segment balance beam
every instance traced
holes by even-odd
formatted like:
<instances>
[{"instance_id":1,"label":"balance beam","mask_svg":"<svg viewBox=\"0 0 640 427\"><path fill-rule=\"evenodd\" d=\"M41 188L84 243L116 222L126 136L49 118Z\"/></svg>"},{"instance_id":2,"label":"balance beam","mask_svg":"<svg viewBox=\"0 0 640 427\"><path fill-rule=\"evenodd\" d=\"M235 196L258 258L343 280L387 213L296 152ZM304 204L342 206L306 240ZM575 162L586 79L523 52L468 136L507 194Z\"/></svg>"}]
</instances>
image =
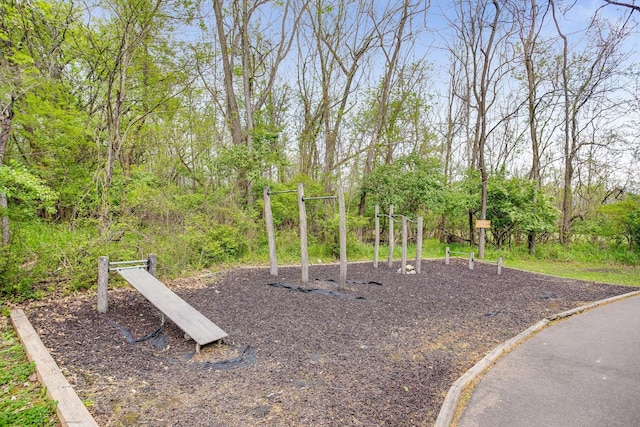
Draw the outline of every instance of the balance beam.
<instances>
[{"instance_id":1,"label":"balance beam","mask_svg":"<svg viewBox=\"0 0 640 427\"><path fill-rule=\"evenodd\" d=\"M200 351L201 346L220 340L228 336L228 334L168 288L147 271L144 266L134 267L114 268L115 271L137 290L160 311L196 342L196 353Z\"/></svg>"}]
</instances>

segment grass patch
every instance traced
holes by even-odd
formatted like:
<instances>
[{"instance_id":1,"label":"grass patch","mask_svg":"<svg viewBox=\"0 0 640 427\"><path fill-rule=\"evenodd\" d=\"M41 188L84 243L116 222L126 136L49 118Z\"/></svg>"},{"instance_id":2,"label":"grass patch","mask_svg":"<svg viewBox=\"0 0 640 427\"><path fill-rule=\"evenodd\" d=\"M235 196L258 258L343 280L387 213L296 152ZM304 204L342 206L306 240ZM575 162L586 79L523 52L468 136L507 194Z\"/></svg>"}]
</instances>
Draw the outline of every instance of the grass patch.
<instances>
[{"instance_id":1,"label":"grass patch","mask_svg":"<svg viewBox=\"0 0 640 427\"><path fill-rule=\"evenodd\" d=\"M609 263L597 262L565 261L541 260L531 260L513 259L504 264L506 266L524 270L556 276L589 281L640 287L640 267L636 266L617 265Z\"/></svg>"},{"instance_id":2,"label":"grass patch","mask_svg":"<svg viewBox=\"0 0 640 427\"><path fill-rule=\"evenodd\" d=\"M34 365L27 360L24 349L5 317L1 317L0 323L0 426L57 426L57 419L55 412L55 403L47 398L45 391L35 379L34 370Z\"/></svg>"}]
</instances>

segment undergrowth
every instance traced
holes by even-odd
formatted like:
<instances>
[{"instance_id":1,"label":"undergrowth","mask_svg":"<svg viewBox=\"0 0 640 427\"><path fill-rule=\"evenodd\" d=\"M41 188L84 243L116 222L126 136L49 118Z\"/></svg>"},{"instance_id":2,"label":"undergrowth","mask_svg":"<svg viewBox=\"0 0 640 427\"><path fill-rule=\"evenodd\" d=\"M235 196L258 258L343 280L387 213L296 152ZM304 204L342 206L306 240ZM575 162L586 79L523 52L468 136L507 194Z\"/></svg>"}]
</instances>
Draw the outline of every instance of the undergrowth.
<instances>
[{"instance_id":1,"label":"undergrowth","mask_svg":"<svg viewBox=\"0 0 640 427\"><path fill-rule=\"evenodd\" d=\"M47 224L36 221L23 223L13 222L11 245L0 247L0 296L16 302L57 294L68 295L95 286L98 256L105 255L114 261L144 259L150 252L158 255L158 275L162 278L183 277L205 271L215 271L238 265L267 265L269 261L266 233L256 223L237 229L231 226L211 227L206 218L198 217L191 220L188 226L143 226L135 223L121 222L112 226L100 237L94 223L67 225ZM498 248L487 244L485 259L492 262L502 256L505 267L516 267L544 273L595 281L640 286L640 253L612 241L578 240L566 247L556 243L538 244L536 254L530 255L525 243ZM297 230L289 228L277 232L277 255L279 265L299 265L301 251ZM311 263L328 263L338 261L337 237L329 234L326 243L318 236L310 234L308 251ZM472 250L477 258L477 248L466 244L443 244L433 238L423 241L422 258L443 258L447 246L464 258ZM373 260L373 244L371 236L363 243L351 232L347 239L349 261ZM378 255L381 262L386 262L388 251L384 236ZM399 240L394 247L394 259L400 259L402 249ZM407 250L409 260L415 258L415 244L409 243Z\"/></svg>"},{"instance_id":2,"label":"undergrowth","mask_svg":"<svg viewBox=\"0 0 640 427\"><path fill-rule=\"evenodd\" d=\"M0 426L57 426L57 419L55 412L55 403L46 397L45 389L41 387L35 378L34 365L27 360L24 350L12 329L4 317L0 321Z\"/></svg>"}]
</instances>

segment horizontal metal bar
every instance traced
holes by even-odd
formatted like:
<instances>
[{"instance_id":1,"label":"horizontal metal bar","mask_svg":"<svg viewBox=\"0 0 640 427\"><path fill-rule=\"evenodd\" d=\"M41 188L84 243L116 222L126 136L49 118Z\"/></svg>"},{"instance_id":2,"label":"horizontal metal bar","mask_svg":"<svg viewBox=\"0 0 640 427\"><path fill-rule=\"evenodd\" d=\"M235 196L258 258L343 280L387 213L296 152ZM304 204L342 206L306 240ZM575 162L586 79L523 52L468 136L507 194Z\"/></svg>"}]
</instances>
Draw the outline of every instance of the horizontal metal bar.
<instances>
[{"instance_id":1,"label":"horizontal metal bar","mask_svg":"<svg viewBox=\"0 0 640 427\"><path fill-rule=\"evenodd\" d=\"M271 191L270 190L266 193L269 195L275 194L292 193L297 192L297 190L289 190Z\"/></svg>"},{"instance_id":2,"label":"horizontal metal bar","mask_svg":"<svg viewBox=\"0 0 640 427\"><path fill-rule=\"evenodd\" d=\"M145 265L126 266L120 267L115 267L107 269L111 272L114 271L133 269L139 269L141 268L146 269L147 267L146 263Z\"/></svg>"},{"instance_id":3,"label":"horizontal metal bar","mask_svg":"<svg viewBox=\"0 0 640 427\"><path fill-rule=\"evenodd\" d=\"M149 261L145 259L143 260L123 261L113 262L109 262L109 265L117 265L136 264L147 264L148 262Z\"/></svg>"},{"instance_id":4,"label":"horizontal metal bar","mask_svg":"<svg viewBox=\"0 0 640 427\"><path fill-rule=\"evenodd\" d=\"M309 200L313 200L330 199L336 199L339 197L337 196L318 196L314 197L302 197L303 202L304 201Z\"/></svg>"},{"instance_id":5,"label":"horizontal metal bar","mask_svg":"<svg viewBox=\"0 0 640 427\"><path fill-rule=\"evenodd\" d=\"M450 255L451 253L456 254L460 254L467 255L472 252L461 252L449 251Z\"/></svg>"},{"instance_id":6,"label":"horizontal metal bar","mask_svg":"<svg viewBox=\"0 0 640 427\"><path fill-rule=\"evenodd\" d=\"M406 218L407 221L410 222L414 223L417 222L408 217L400 214L394 214L393 217L397 217Z\"/></svg>"}]
</instances>

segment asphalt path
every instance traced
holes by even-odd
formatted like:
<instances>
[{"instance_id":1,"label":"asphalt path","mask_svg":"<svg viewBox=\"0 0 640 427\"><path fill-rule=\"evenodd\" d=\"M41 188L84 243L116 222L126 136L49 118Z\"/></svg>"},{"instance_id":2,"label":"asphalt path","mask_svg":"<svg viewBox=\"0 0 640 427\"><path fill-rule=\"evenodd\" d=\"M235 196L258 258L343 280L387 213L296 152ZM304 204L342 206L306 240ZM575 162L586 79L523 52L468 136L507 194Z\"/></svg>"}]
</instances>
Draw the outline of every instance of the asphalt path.
<instances>
[{"instance_id":1,"label":"asphalt path","mask_svg":"<svg viewBox=\"0 0 640 427\"><path fill-rule=\"evenodd\" d=\"M640 426L640 296L635 296L595 308L568 318L546 328L516 348L500 360L482 377L457 424L460 427L486 426L533 427L565 427Z\"/></svg>"}]
</instances>

